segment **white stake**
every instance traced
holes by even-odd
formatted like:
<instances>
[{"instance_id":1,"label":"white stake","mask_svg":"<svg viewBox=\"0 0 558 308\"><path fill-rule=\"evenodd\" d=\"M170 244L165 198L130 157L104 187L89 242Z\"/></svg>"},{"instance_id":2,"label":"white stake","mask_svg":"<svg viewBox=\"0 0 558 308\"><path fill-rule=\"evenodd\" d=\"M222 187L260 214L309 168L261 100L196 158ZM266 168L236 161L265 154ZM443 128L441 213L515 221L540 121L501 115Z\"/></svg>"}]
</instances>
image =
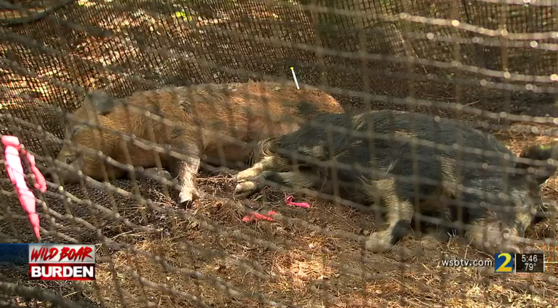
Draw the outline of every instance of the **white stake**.
<instances>
[{"instance_id":1,"label":"white stake","mask_svg":"<svg viewBox=\"0 0 558 308\"><path fill-rule=\"evenodd\" d=\"M294 67L290 67L297 89L300 89L296 76L294 69Z\"/></svg>"}]
</instances>

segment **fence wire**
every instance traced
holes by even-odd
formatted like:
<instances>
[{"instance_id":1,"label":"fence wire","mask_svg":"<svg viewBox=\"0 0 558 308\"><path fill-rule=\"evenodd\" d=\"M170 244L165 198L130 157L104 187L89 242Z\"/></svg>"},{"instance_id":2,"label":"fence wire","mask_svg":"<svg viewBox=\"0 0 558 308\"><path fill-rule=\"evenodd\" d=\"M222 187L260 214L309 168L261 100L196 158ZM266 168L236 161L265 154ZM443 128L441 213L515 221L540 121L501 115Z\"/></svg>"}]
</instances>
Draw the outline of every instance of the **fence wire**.
<instances>
[{"instance_id":1,"label":"fence wire","mask_svg":"<svg viewBox=\"0 0 558 308\"><path fill-rule=\"evenodd\" d=\"M0 84L1 88L0 133L18 136L49 180L46 193L36 191L43 243L94 243L98 251L95 282L39 282L26 280L27 269L0 265L0 306L7 307L552 307L558 305L556 267L548 263L545 273L497 275L491 267L444 267L446 260L479 260L492 263L494 255L474 245L462 234L444 231L468 225L461 213L481 208L505 225L513 207L494 207L521 195L518 209L533 201L531 208L543 211L548 218L511 237L523 251L544 243L555 245L556 177L535 172L551 170L556 153L538 152L520 155L528 146L555 146L558 31L555 1L431 0L293 0L118 1L82 0L53 2L0 0ZM390 210L388 199L401 197L402 187L411 187L414 231L385 252L370 251L370 239L387 227L381 217ZM0 243L32 243L37 241L5 171L2 167L0 203ZM289 161L256 181L240 181L247 170L272 155L276 161ZM274 210L273 221L244 222L243 217ZM253 196L242 197L237 193L251 184L259 188ZM381 131L370 131L354 123L365 125L387 122ZM419 112L432 116L409 121L405 112ZM308 202L310 208L289 207L289 195L296 202ZM526 188L536 176L549 179L535 188ZM380 154L395 144L400 152ZM174 162L184 172L173 173ZM78 150L79 156L60 156ZM71 164L85 158L85 166ZM457 211L460 219L446 219ZM412 139L425 132L426 140ZM293 70L301 87L294 85ZM177 203L192 196L193 202Z\"/></svg>"}]
</instances>

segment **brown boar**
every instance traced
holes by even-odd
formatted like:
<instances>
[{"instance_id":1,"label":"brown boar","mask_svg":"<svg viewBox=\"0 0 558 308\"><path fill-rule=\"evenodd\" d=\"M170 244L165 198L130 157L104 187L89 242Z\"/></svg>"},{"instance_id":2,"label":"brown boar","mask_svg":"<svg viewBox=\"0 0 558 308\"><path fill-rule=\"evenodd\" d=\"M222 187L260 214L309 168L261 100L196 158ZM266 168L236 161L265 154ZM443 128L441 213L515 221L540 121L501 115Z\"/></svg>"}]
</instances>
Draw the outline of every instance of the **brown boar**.
<instances>
[{"instance_id":1,"label":"brown boar","mask_svg":"<svg viewBox=\"0 0 558 308\"><path fill-rule=\"evenodd\" d=\"M293 86L275 82L249 82L224 84L205 84L186 87L168 87L152 91L141 91L122 99L113 98L103 91L97 90L87 94L81 107L73 112L65 124L67 141L57 158L96 180L105 179L104 170L110 171L116 179L126 172L107 163L103 169L103 160L94 155L86 155L81 151L77 151L70 144L86 147L101 152L118 162L144 168L164 167L177 179L180 186L179 203L185 203L200 197L194 181L202 160L214 165L237 166L242 162L247 163L254 149L249 143L256 143L265 138L281 135L295 130L303 123L321 113L339 113L344 111L333 97L317 88L306 86L298 90ZM84 123L94 123L95 114L100 126L128 135L169 146L178 152L185 153L180 159L175 156L155 153L152 149L145 149L129 142L122 146L123 139L117 134L98 129ZM80 180L76 172L61 172L61 179L66 183ZM156 115L174 123L169 125L153 119L147 115ZM160 167L156 162L160 158Z\"/></svg>"},{"instance_id":2,"label":"brown boar","mask_svg":"<svg viewBox=\"0 0 558 308\"><path fill-rule=\"evenodd\" d=\"M291 188L303 188L317 190L368 207L382 204L388 229L372 233L366 244L367 249L378 252L387 250L408 233L412 220L416 218L421 222L435 220L435 224L463 233L478 248L491 253L505 251L519 253L518 239L533 222L540 220L537 216L544 207L541 198L541 186L556 170L556 166L546 161L558 158L556 145L535 145L525 149L519 157L533 161L525 163L493 136L463 124L423 114L382 110L355 115L345 114L320 115L294 132L261 141L262 159L250 168L236 174L238 183L234 193L241 198L257 192L268 182ZM296 164L291 162L296 155ZM334 130L333 126L345 131Z\"/></svg>"}]
</instances>

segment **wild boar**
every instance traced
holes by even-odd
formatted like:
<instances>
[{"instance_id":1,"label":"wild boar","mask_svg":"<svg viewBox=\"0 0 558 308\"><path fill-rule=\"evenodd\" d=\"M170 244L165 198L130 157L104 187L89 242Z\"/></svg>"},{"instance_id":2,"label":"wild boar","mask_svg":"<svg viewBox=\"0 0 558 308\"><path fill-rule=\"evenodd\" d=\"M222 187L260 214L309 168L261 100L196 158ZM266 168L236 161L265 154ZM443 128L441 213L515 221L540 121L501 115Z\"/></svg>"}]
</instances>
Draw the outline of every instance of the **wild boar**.
<instances>
[{"instance_id":1,"label":"wild boar","mask_svg":"<svg viewBox=\"0 0 558 308\"><path fill-rule=\"evenodd\" d=\"M287 133L297 129L303 123L321 113L340 113L344 110L333 97L317 88L306 86L298 90L293 86L272 82L249 82L224 84L204 84L187 87L166 87L158 90L137 92L128 97L120 99L114 98L102 90L96 90L87 94L82 105L65 121L66 141L57 159L81 171L86 175L97 180L104 180L104 170L108 170L117 178L125 174L124 170L105 164L107 169L103 169L103 160L94 155L85 155L70 144L81 146L102 152L109 157L123 164L131 164L135 167L150 168L157 167L157 153L150 149L145 149L129 142L123 148L121 135L93 127L87 123L96 123L93 116L97 115L100 126L124 134L171 147L178 152L185 153L181 160L171 155L159 155L161 167L167 169L180 185L179 199L180 205L200 197L195 184L195 178L202 160L214 165L236 165L240 162L248 162L254 148L249 143L256 143L262 139ZM61 179L66 183L80 181L77 172L60 172ZM172 125L152 119L148 116L156 115L168 121L172 121Z\"/></svg>"},{"instance_id":2,"label":"wild boar","mask_svg":"<svg viewBox=\"0 0 558 308\"><path fill-rule=\"evenodd\" d=\"M462 123L417 113L382 110L352 115L347 113L341 114L320 115L296 131L260 141L260 161L236 175L237 185L235 191L236 197L247 197L259 191L268 181L290 189L304 188L331 194L337 184L339 197L367 207L379 203L385 214L387 229L372 233L364 246L374 252L385 252L407 234L414 218L430 215L457 231L464 233L474 246L487 252L520 252L516 240L500 246L505 238L518 238L533 221L542 204L540 187L557 169L549 158L556 159L557 150L555 145L534 145L523 150L520 159L492 135L482 132ZM534 160L545 161L535 165ZM504 232L516 237L503 236ZM338 180L333 182L334 173ZM296 155L296 163L291 162Z\"/></svg>"}]
</instances>

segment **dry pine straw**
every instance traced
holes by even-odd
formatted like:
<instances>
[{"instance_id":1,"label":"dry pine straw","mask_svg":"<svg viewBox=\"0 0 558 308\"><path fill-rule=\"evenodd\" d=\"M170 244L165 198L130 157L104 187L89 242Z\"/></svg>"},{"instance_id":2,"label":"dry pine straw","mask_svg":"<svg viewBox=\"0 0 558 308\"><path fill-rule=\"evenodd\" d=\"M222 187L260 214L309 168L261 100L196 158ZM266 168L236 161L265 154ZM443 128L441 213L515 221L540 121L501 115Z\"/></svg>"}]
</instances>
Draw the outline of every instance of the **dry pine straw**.
<instances>
[{"instance_id":1,"label":"dry pine straw","mask_svg":"<svg viewBox=\"0 0 558 308\"><path fill-rule=\"evenodd\" d=\"M401 260L394 252L383 254L363 253L360 243L344 238L329 236L289 222L261 222L249 224L241 222L243 212L224 199L232 194L233 181L204 179L199 181L202 190L210 192L214 197L207 197L194 205L195 216L218 224L220 233L205 228L199 224L177 219L171 224L169 216L164 223L171 227L166 236L140 241L133 245L137 250L164 257L171 267L166 269L149 257L135 252L121 251L111 254L117 273L116 280L128 307L144 306L147 302L156 307L198 307L187 295L193 295L210 307L271 307L249 294L259 295L270 301L304 307L550 307L558 301L556 284L547 282L549 275L556 275L556 269L550 267L545 274L494 274L491 268L478 270L473 268L443 268L439 260L449 257L483 259L491 257L464 245L458 238L445 243L423 238L407 239L399 244L417 251L410 259ZM266 192L266 197L277 200L268 202L266 209L273 208L288 217L295 217L324 229L367 234L370 230L369 222L373 219L369 214L311 199L303 200L312 204L310 209L288 208L276 194ZM97 284L106 307L121 307L115 281L111 275L109 262L100 262L97 268ZM514 152L520 149L533 137L515 135L505 141ZM234 232L275 244L283 249L276 250L233 237ZM545 196L556 198L555 176L544 187ZM233 287L235 292L216 287L207 277L218 278ZM205 278L193 279L190 272L202 272ZM134 271L149 282L142 282L133 276ZM529 284L537 289L537 294L528 291ZM543 141L540 136L534 141Z\"/></svg>"}]
</instances>

